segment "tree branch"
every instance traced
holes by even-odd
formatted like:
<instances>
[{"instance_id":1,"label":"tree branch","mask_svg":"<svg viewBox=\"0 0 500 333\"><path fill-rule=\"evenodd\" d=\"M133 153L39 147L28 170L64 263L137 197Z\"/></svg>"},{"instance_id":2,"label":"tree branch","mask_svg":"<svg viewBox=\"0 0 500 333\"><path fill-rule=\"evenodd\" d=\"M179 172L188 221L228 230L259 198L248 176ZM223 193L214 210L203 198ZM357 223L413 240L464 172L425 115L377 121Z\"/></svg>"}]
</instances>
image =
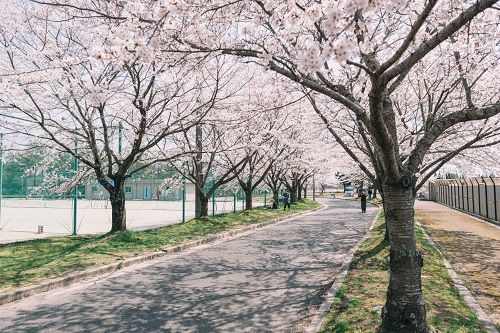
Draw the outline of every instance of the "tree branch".
<instances>
[{"instance_id":1,"label":"tree branch","mask_svg":"<svg viewBox=\"0 0 500 333\"><path fill-rule=\"evenodd\" d=\"M427 41L423 43L413 52L407 58L388 70L383 74L379 71L384 82L388 82L390 81L405 71L411 68L442 42L447 39L469 22L472 20L480 13L496 4L499 0L478 0L476 3L461 13L458 17L453 20L440 31L439 31L431 38Z\"/></svg>"}]
</instances>

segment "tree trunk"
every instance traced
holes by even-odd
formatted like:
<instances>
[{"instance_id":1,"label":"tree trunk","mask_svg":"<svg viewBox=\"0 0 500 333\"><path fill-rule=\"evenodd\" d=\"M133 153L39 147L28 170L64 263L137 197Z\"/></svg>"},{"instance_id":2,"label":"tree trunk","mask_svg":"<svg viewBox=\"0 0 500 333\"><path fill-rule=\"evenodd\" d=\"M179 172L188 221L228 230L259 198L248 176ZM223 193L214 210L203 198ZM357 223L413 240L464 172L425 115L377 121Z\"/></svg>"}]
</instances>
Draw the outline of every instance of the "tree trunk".
<instances>
[{"instance_id":1,"label":"tree trunk","mask_svg":"<svg viewBox=\"0 0 500 333\"><path fill-rule=\"evenodd\" d=\"M390 242L390 239L388 225L387 221L386 219L385 230L384 241L389 242ZM385 202L386 201L382 200L382 204L384 212L385 213L386 211L386 207ZM375 194L375 191L374 192Z\"/></svg>"},{"instance_id":2,"label":"tree trunk","mask_svg":"<svg viewBox=\"0 0 500 333\"><path fill-rule=\"evenodd\" d=\"M121 232L126 231L126 215L125 200L124 181L119 181L115 180L114 185L110 194L110 200L112 211L112 227L111 232Z\"/></svg>"},{"instance_id":3,"label":"tree trunk","mask_svg":"<svg viewBox=\"0 0 500 333\"><path fill-rule=\"evenodd\" d=\"M196 191L195 204L195 217L197 218L203 216L208 216L208 203L209 199L204 191L200 191L197 187Z\"/></svg>"},{"instance_id":4,"label":"tree trunk","mask_svg":"<svg viewBox=\"0 0 500 333\"><path fill-rule=\"evenodd\" d=\"M208 216L208 206L209 200L207 196L201 196L200 199L200 216Z\"/></svg>"},{"instance_id":5,"label":"tree trunk","mask_svg":"<svg viewBox=\"0 0 500 333\"><path fill-rule=\"evenodd\" d=\"M252 202L252 190L250 186L249 190L247 187L244 191L245 195L245 210L251 210L253 209Z\"/></svg>"},{"instance_id":6,"label":"tree trunk","mask_svg":"<svg viewBox=\"0 0 500 333\"><path fill-rule=\"evenodd\" d=\"M293 203L297 201L298 187L298 182L294 179L292 182L292 186L289 190L290 194L290 203Z\"/></svg>"},{"instance_id":7,"label":"tree trunk","mask_svg":"<svg viewBox=\"0 0 500 333\"><path fill-rule=\"evenodd\" d=\"M421 255L417 249L414 226L414 203L413 188L400 185L384 185L383 190L384 194L385 216L390 238L390 278L386 302L382 310L382 330L389 333L407 333L428 332L428 327L426 321L426 311L422 292L421 279L421 268L423 263Z\"/></svg>"},{"instance_id":8,"label":"tree trunk","mask_svg":"<svg viewBox=\"0 0 500 333\"><path fill-rule=\"evenodd\" d=\"M195 201L195 218L197 218L201 216L201 210L202 210L201 206L201 202L199 192L200 191L196 190Z\"/></svg>"}]
</instances>

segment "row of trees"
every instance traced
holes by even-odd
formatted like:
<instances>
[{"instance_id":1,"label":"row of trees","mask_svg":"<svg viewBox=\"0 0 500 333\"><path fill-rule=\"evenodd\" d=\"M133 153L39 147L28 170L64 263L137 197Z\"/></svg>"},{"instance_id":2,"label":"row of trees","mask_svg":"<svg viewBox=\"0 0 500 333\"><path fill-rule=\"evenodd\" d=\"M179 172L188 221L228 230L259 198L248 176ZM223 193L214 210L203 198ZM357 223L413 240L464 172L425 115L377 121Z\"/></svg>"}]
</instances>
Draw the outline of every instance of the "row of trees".
<instances>
[{"instance_id":1,"label":"row of trees","mask_svg":"<svg viewBox=\"0 0 500 333\"><path fill-rule=\"evenodd\" d=\"M443 1L431 0L405 3L398 0L346 1L311 1L211 0L159 1L137 0L125 2L65 0L7 2L5 12L17 22L2 29L4 53L2 68L3 105L22 114L45 132L45 138L81 160L111 194L119 221L123 221L122 184L138 158L144 159L144 165L181 158L176 166L199 184L205 184L209 174L208 165L223 164L237 172L228 175L250 190L259 180L253 175L267 171L271 178L285 151L294 156L288 163L297 166L289 173L296 180L286 186L301 186L294 174L308 175L304 168L313 155L325 156L304 141L303 128L317 129L317 121L321 121L332 139L349 157L338 162L347 169L360 169L372 183L376 180L383 197L390 244L391 273L386 303L382 311L383 329L388 332L428 332L420 278L422 257L416 245L413 208L416 191L439 169L460 157L456 165L476 164L485 167L499 156L495 146L499 141L500 92L498 83L500 58L498 0ZM116 154L109 148L121 121L130 129L126 151ZM74 140L87 143L83 152L74 153ZM217 142L234 125L238 135ZM225 153L210 161L219 144L224 145ZM304 100L316 115L314 122L305 111ZM223 123L213 129L209 120L218 117ZM286 112L286 117L273 118L271 110ZM262 157L271 155L276 161L261 165ZM186 146L173 145L184 134ZM308 125L292 130L285 127L299 123ZM299 99L298 108L282 107ZM10 128L32 134L34 129ZM482 151L481 161L470 151ZM287 132L286 140L274 131ZM269 142L268 150L255 149ZM331 157L340 153L332 149ZM243 144L245 149L232 149Z\"/></svg>"},{"instance_id":2,"label":"row of trees","mask_svg":"<svg viewBox=\"0 0 500 333\"><path fill-rule=\"evenodd\" d=\"M208 215L208 198L222 186L240 185L246 195L246 209L252 209L252 191L268 185L273 191L273 198L278 201L279 187L286 186L292 192L292 201L297 199L314 171L313 159L319 164L322 157L314 157L306 151L310 145L305 139L320 139L320 130L297 126L302 122L311 125L309 107L303 93L292 87L284 90L275 75L262 76L256 66L245 66L225 56L191 58L168 51L164 57L139 60L113 59L95 50L109 44L105 31L121 36L120 28L111 21L93 17L72 20L67 10L53 11L49 7L14 1L6 10L16 11L17 24L6 26L0 31L2 50L1 66L2 106L7 113L1 120L5 138L24 136L33 139L11 143L17 149L23 145L28 149L47 148L53 152L36 163L46 169L62 156L77 158L79 167L77 173L62 184L60 174L52 173L57 181L50 182L61 192L67 192L77 185L95 178L110 195L113 232L126 230L125 180L141 173L155 165L168 165L196 186L196 211L198 216ZM123 45L127 50L142 53L135 45Z\"/></svg>"}]
</instances>

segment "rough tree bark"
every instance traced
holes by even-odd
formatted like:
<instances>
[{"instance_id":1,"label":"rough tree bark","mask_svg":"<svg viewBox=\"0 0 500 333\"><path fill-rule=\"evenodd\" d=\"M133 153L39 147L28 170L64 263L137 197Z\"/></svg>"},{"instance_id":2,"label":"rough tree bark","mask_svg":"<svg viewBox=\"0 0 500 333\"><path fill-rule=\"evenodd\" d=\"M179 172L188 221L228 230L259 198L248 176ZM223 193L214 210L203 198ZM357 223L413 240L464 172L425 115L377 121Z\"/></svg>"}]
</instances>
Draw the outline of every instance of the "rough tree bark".
<instances>
[{"instance_id":1,"label":"rough tree bark","mask_svg":"<svg viewBox=\"0 0 500 333\"><path fill-rule=\"evenodd\" d=\"M196 193L197 193L196 197L197 201L195 216L198 217L204 216L208 216L208 206L209 198L206 194L204 190L199 190L201 189L197 188Z\"/></svg>"},{"instance_id":2,"label":"rough tree bark","mask_svg":"<svg viewBox=\"0 0 500 333\"><path fill-rule=\"evenodd\" d=\"M253 198L252 188L251 186L244 188L245 198L245 210L252 210L253 208L252 200Z\"/></svg>"},{"instance_id":3,"label":"rough tree bark","mask_svg":"<svg viewBox=\"0 0 500 333\"><path fill-rule=\"evenodd\" d=\"M383 186L386 212L385 217L391 241L390 258L390 278L387 295L387 300L382 310L382 327L385 332L411 333L418 332L429 332L426 320L426 311L422 292L421 277L421 268L423 264L423 259L416 245L414 225L414 191L412 186L405 186L401 184L392 185L384 184Z\"/></svg>"},{"instance_id":4,"label":"rough tree bark","mask_svg":"<svg viewBox=\"0 0 500 333\"><path fill-rule=\"evenodd\" d=\"M111 189L110 194L110 202L112 210L112 225L111 232L121 232L126 231L126 215L125 200L124 179L115 179L114 183Z\"/></svg>"}]
</instances>

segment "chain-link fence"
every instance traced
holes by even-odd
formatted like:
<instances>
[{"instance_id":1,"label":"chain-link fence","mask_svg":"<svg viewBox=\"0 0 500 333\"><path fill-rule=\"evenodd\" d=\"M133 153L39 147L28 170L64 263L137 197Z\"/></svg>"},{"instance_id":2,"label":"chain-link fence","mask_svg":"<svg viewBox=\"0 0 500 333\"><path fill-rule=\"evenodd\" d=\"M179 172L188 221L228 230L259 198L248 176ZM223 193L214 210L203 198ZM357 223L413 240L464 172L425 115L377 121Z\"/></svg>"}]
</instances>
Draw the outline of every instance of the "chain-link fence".
<instances>
[{"instance_id":1,"label":"chain-link fence","mask_svg":"<svg viewBox=\"0 0 500 333\"><path fill-rule=\"evenodd\" d=\"M5 171L1 174L3 181L0 194L0 243L31 239L77 234L99 234L111 231L111 205L109 201L109 195L97 181L89 181L85 184L78 185L77 194L72 190L57 194L46 188L47 178L43 174L33 175L17 171ZM195 217L195 188L192 183L184 182L180 185L166 185L164 179L148 178L128 179L125 185L127 230L144 230L189 221ZM245 209L245 193L239 188L222 188L215 191L208 204L208 216ZM257 191L253 197L253 206L263 206L269 199L265 192ZM60 178L69 177L71 173L60 173Z\"/></svg>"}]
</instances>

